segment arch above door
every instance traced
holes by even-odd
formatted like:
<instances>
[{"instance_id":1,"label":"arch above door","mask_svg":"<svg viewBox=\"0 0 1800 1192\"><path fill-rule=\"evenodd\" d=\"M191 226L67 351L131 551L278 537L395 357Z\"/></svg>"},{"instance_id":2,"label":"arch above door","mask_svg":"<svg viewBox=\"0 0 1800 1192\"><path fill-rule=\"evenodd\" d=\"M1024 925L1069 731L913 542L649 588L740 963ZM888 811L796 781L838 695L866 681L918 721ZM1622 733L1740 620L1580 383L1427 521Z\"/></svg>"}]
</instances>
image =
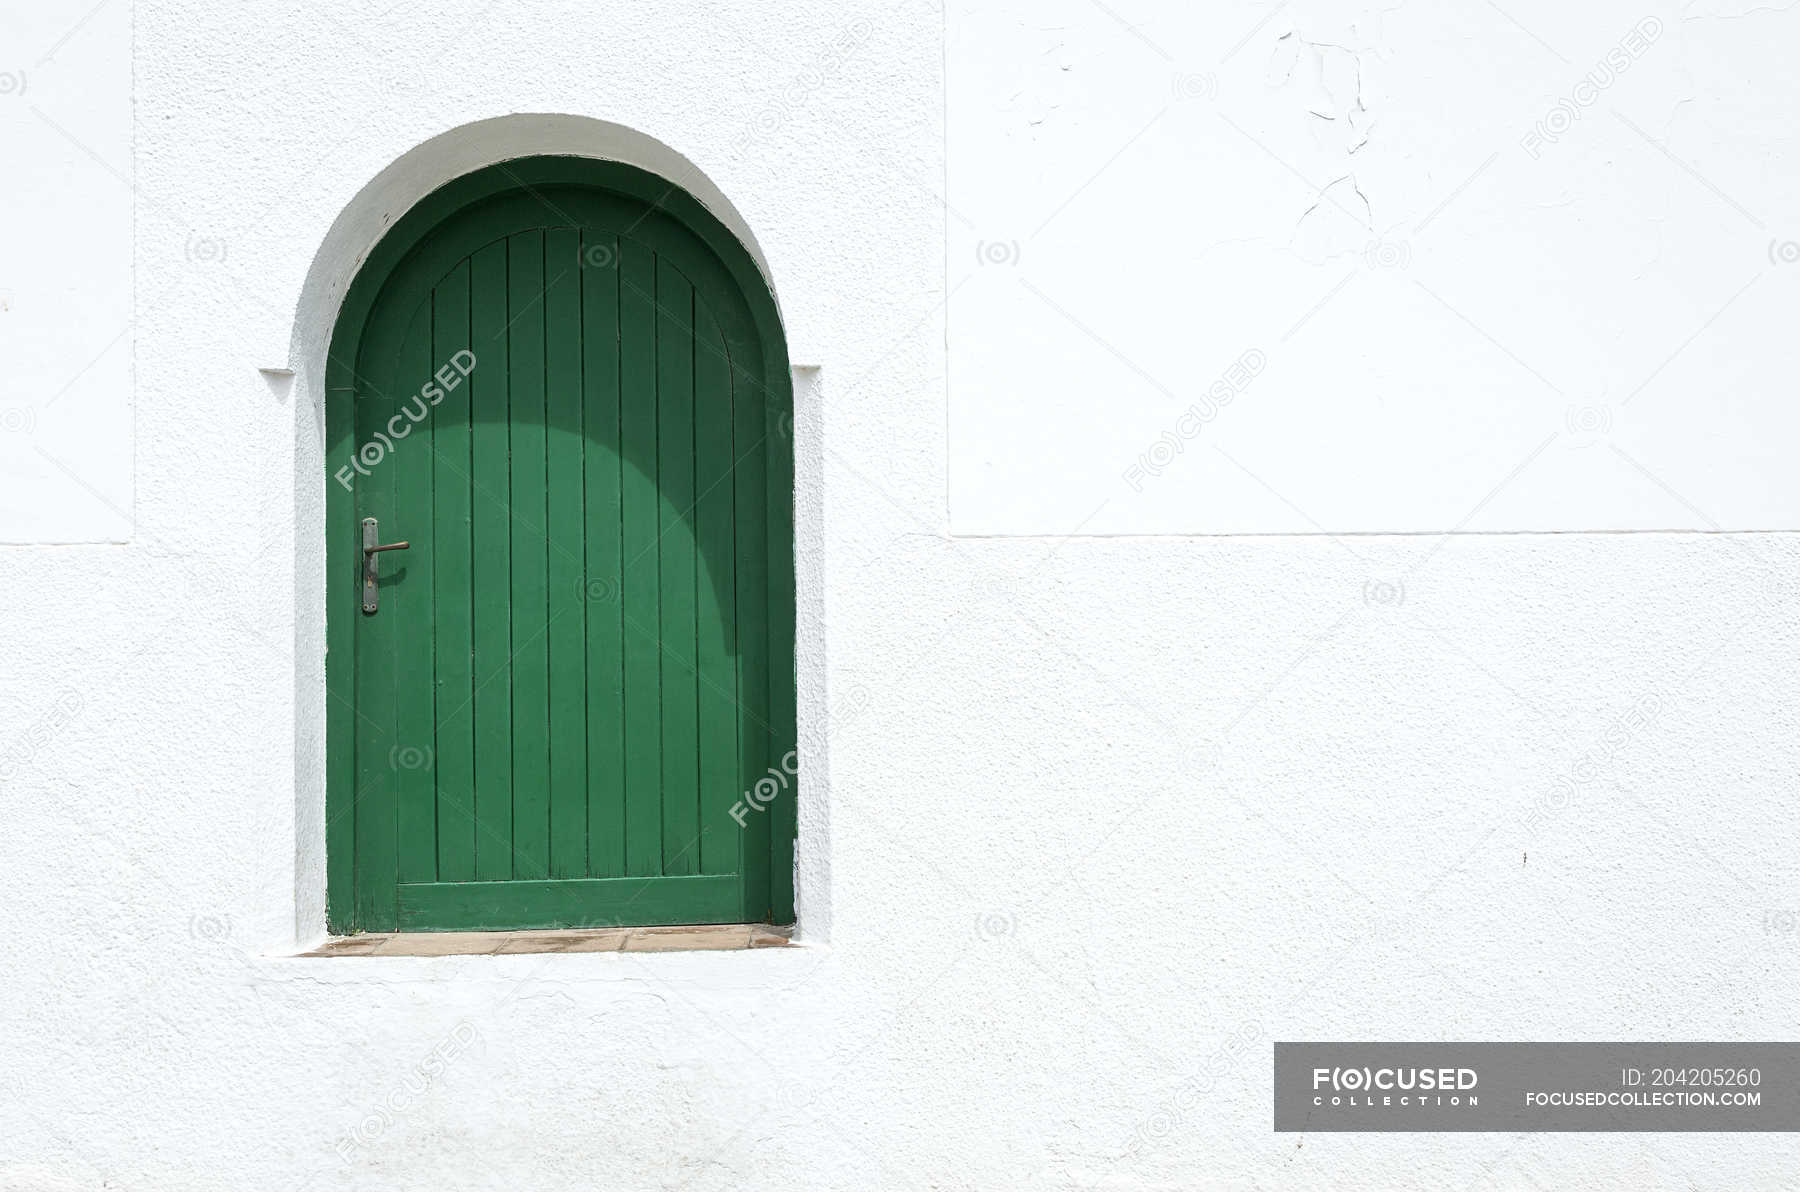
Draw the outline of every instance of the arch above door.
<instances>
[{"instance_id":1,"label":"arch above door","mask_svg":"<svg viewBox=\"0 0 1800 1192\"><path fill-rule=\"evenodd\" d=\"M333 932L526 928L741 921L791 922L795 768L792 400L783 338L771 293L746 248L690 194L639 168L577 157L536 157L496 163L450 182L414 206L376 246L350 286L333 332L326 371L327 823L328 919Z\"/></svg>"}]
</instances>

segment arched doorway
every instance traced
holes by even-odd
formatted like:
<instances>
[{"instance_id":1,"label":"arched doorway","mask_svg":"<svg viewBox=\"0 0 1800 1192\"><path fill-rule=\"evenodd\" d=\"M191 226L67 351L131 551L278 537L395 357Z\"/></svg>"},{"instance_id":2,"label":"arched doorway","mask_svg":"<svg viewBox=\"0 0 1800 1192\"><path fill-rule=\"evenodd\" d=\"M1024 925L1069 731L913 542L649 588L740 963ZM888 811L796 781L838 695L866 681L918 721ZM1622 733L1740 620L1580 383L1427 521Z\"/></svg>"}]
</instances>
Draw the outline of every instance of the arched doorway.
<instances>
[{"instance_id":1,"label":"arched doorway","mask_svg":"<svg viewBox=\"0 0 1800 1192\"><path fill-rule=\"evenodd\" d=\"M770 292L745 248L687 192L635 167L569 156L503 161L454 180L415 205L376 246L348 291L333 333L326 373L329 922L334 931L446 930L792 920L794 661L791 398L782 334Z\"/></svg>"}]
</instances>

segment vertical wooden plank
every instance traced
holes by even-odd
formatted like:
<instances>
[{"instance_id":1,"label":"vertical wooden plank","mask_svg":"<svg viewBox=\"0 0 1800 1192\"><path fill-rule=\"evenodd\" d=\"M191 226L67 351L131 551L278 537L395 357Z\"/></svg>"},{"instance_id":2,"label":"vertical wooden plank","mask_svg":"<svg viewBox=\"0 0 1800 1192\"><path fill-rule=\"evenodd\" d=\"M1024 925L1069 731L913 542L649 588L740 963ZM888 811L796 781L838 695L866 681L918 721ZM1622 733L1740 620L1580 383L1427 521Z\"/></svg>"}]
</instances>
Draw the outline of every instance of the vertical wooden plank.
<instances>
[{"instance_id":1,"label":"vertical wooden plank","mask_svg":"<svg viewBox=\"0 0 1800 1192\"><path fill-rule=\"evenodd\" d=\"M544 347L544 234L534 230L510 236L507 289L510 396L512 581L514 873L518 879L539 879L549 875L548 607L546 517L547 512Z\"/></svg>"},{"instance_id":2,"label":"vertical wooden plank","mask_svg":"<svg viewBox=\"0 0 1800 1192\"><path fill-rule=\"evenodd\" d=\"M467 881L475 879L473 660L472 588L474 568L472 532L470 381L462 380L448 389L429 417L433 478L432 550L436 669L435 708L438 881ZM447 377L460 378L463 368L481 369L481 357L469 347L470 265L465 260L436 288L431 360L435 369L450 365Z\"/></svg>"},{"instance_id":3,"label":"vertical wooden plank","mask_svg":"<svg viewBox=\"0 0 1800 1192\"><path fill-rule=\"evenodd\" d=\"M582 299L583 386L585 439L585 604L587 655L588 861L591 876L625 876L624 631L621 594L620 415L619 392L620 352L618 240L612 234L589 228L583 238Z\"/></svg>"},{"instance_id":4,"label":"vertical wooden plank","mask_svg":"<svg viewBox=\"0 0 1800 1192\"><path fill-rule=\"evenodd\" d=\"M778 770L788 773L788 782L772 809L770 829L772 850L768 910L779 922L793 922L794 888L793 853L797 830L798 788L805 776L793 773L797 762L797 729L795 633L796 602L793 513L794 493L794 458L791 380L785 375L774 375L758 360L758 372L768 387L767 481L768 639L769 691L766 704L772 739L769 752Z\"/></svg>"},{"instance_id":5,"label":"vertical wooden plank","mask_svg":"<svg viewBox=\"0 0 1800 1192\"><path fill-rule=\"evenodd\" d=\"M737 689L742 787L750 790L764 777L779 781L779 768L770 755L768 725L769 660L768 653L768 589L767 456L771 443L766 416L768 406L758 358L745 352L733 352L732 368L734 441L738 456L734 476L735 499L737 623L739 630ZM745 919L759 922L768 915L772 807L764 806L743 816Z\"/></svg>"},{"instance_id":6,"label":"vertical wooden plank","mask_svg":"<svg viewBox=\"0 0 1800 1192\"><path fill-rule=\"evenodd\" d=\"M661 610L663 779L662 783L663 873L671 875L693 874L700 868L696 649L695 535L691 522L695 493L695 473L693 289L672 264L660 259L656 282L657 330L658 485L661 495L658 530Z\"/></svg>"},{"instance_id":7,"label":"vertical wooden plank","mask_svg":"<svg viewBox=\"0 0 1800 1192\"><path fill-rule=\"evenodd\" d=\"M358 713L355 801L356 845L356 920L362 930L389 930L396 921L396 771L390 760L398 746L395 717L396 620L357 612L355 693ZM385 312L373 319L358 364L354 449L366 473L357 480L358 520L374 516L385 531L394 526L394 475L375 436L398 407L395 358L405 331L397 312ZM383 582L381 593L384 603L393 591L392 582ZM360 577L357 587L360 610Z\"/></svg>"},{"instance_id":8,"label":"vertical wooden plank","mask_svg":"<svg viewBox=\"0 0 1800 1192\"><path fill-rule=\"evenodd\" d=\"M738 819L752 813L739 782L738 719L733 652L736 648L732 395L727 348L702 294L697 289L694 300L695 353L694 358L696 492L694 521L700 570L697 586L697 633L700 824L700 872L714 874L741 872L741 839Z\"/></svg>"},{"instance_id":9,"label":"vertical wooden plank","mask_svg":"<svg viewBox=\"0 0 1800 1192\"><path fill-rule=\"evenodd\" d=\"M393 445L380 467L392 473L394 489L393 518L380 523L381 542L409 541L408 551L383 553L380 610L377 617L395 640L395 742L386 761L395 772L397 809L397 880L404 882L436 880L435 734L433 696L435 681L433 593L433 475L428 400L422 393L432 373L433 302L428 297L414 314L395 360L393 412L378 429Z\"/></svg>"},{"instance_id":10,"label":"vertical wooden plank","mask_svg":"<svg viewBox=\"0 0 1800 1192\"><path fill-rule=\"evenodd\" d=\"M622 586L624 637L625 832L626 872L630 877L661 874L663 849L661 802L662 779L661 674L658 529L659 523L656 379L655 254L631 240L620 239L620 334L622 474L621 485Z\"/></svg>"},{"instance_id":11,"label":"vertical wooden plank","mask_svg":"<svg viewBox=\"0 0 1800 1192\"><path fill-rule=\"evenodd\" d=\"M511 626L511 530L509 459L509 359L507 335L507 243L499 240L479 250L471 260L471 339L479 363L470 379L472 473L472 570L471 585L476 843L476 877L487 881L513 877Z\"/></svg>"},{"instance_id":12,"label":"vertical wooden plank","mask_svg":"<svg viewBox=\"0 0 1800 1192\"><path fill-rule=\"evenodd\" d=\"M359 727L355 711L355 667L356 617L354 564L359 558L351 544L359 540L352 456L354 448L354 388L326 392L327 425L326 612L327 685L327 846L328 930L337 935L356 930L355 883L355 830L356 744Z\"/></svg>"},{"instance_id":13,"label":"vertical wooden plank","mask_svg":"<svg viewBox=\"0 0 1800 1192\"><path fill-rule=\"evenodd\" d=\"M574 228L559 228L545 232L545 340L547 520L549 615L549 726L550 872L553 877L582 877L587 871L586 647L584 617L585 578L584 421L580 233Z\"/></svg>"},{"instance_id":14,"label":"vertical wooden plank","mask_svg":"<svg viewBox=\"0 0 1800 1192\"><path fill-rule=\"evenodd\" d=\"M327 447L326 522L327 776L328 931L342 935L357 930L355 852L355 807L357 740L360 729L356 713L355 658L358 603L355 564L360 560L355 468L352 462L355 445L355 388L341 387L326 390ZM353 369L346 366L337 380L351 381ZM334 339L334 347L346 353L353 349Z\"/></svg>"}]
</instances>

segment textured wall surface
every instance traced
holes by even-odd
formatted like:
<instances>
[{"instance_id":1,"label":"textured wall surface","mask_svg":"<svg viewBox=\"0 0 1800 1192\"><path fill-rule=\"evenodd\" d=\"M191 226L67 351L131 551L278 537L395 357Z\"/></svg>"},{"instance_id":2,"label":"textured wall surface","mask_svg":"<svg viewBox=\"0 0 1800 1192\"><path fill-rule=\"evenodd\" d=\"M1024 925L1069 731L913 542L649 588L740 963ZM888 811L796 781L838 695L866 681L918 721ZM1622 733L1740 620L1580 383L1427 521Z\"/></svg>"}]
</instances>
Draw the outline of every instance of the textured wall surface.
<instances>
[{"instance_id":1,"label":"textured wall surface","mask_svg":"<svg viewBox=\"0 0 1800 1192\"><path fill-rule=\"evenodd\" d=\"M126 542L132 530L132 165L131 24L129 3L108 3L69 13L60 5L0 5L0 139L8 162L0 190L0 341L0 544ZM211 246L196 243L187 250L206 254Z\"/></svg>"},{"instance_id":2,"label":"textured wall surface","mask_svg":"<svg viewBox=\"0 0 1800 1192\"><path fill-rule=\"evenodd\" d=\"M947 25L952 526L966 533L1241 533L1800 528L1800 489L1786 481L1800 417L1778 394L1800 361L1785 325L1800 283L1793 211L1800 194L1800 161L1787 132L1800 81L1782 65L1794 30L1789 15L1762 4L1505 3L1099 4L1086 0L1017 4L961 0Z\"/></svg>"},{"instance_id":3,"label":"textured wall surface","mask_svg":"<svg viewBox=\"0 0 1800 1192\"><path fill-rule=\"evenodd\" d=\"M1231 37L1154 56L1186 4L1024 6L858 2L325 6L136 0L134 18L135 525L126 544L0 549L0 926L7 942L0 1034L0 1189L965 1188L1780 1188L1792 1181L1792 1145L1776 1135L1274 1135L1268 1043L1285 1038L1758 1039L1795 1036L1800 731L1789 695L1799 659L1800 547L1785 533L1593 533L1614 490L1573 478L1561 534L1181 537L1238 496L1183 497L1071 537L1066 422L1045 407L1104 422L1111 394L1081 371L1004 391L956 368L1006 259L982 263L957 212L1033 224L1047 197L1011 216L1025 178L950 172L946 145L989 129L1045 24L1120 71L1190 76L1181 103L1217 103L1236 122L1287 120L1295 98L1260 75L1228 94L1221 54L1271 61L1291 31L1400 68L1411 127L1367 130L1433 183L1405 192L1411 220L1505 143L1473 147L1447 92L1545 53L1515 18L1576 66L1560 84L1533 63L1519 137L1644 11L1580 18L1459 4L1451 16L1229 5ZM520 149L669 154L733 206L774 279L797 369L802 726L828 724L803 759L801 948L723 954L297 959L321 932L318 333L371 214L516 137ZM1690 23L1666 7L1661 40L1688 64L1630 117L1657 138L1693 119L1742 163L1779 153L1758 88L1792 84L1756 64L1794 25L1777 12ZM1475 209L1530 222L1560 200L1603 225L1641 187L1672 258L1712 251L1681 223L1707 187L1638 139L1626 175L1609 148L1545 155L1534 189L1472 187L1428 229L1470 244ZM1728 292L1636 283L1630 269L1598 299L1570 298L1649 370L1692 332ZM1144 213L1100 179L1079 196L1135 237L1156 219L1226 220L1236 182L1179 139L1190 189ZM1246 303L1301 314L1363 258L1361 229L1349 255L1298 241ZM1774 412L1786 343L1739 342L1744 369L1690 392L1695 410ZM1498 410L1539 383L1496 348L1444 324ZM1199 316L1185 331L1205 367L1165 373L1185 409L1248 344L1208 342ZM1007 500L964 523L963 462L1002 460ZM1779 298L1787 276L1751 242L1744 304ZM1026 114L1051 136L1089 110L1078 98ZM1271 165L1283 188L1278 223L1323 200ZM1360 347L1362 362L1403 357L1420 328ZM1110 95L1079 58L1042 70ZM1748 118L1723 134L1717 96L1728 83ZM1141 301L1141 261L1121 270L1120 312ZM1527 361L1533 336L1495 324L1489 333ZM1372 401L1363 373L1344 367L1345 400ZM1185 274L1166 281L1171 311L1197 293ZM1049 322L1047 349L1094 341ZM1775 530L1792 483L1765 494ZM1451 257L1429 286L1470 278ZM1085 151L1097 168L1129 130ZM1707 490L1664 478L1701 510ZM1458 505L1426 484L1425 508Z\"/></svg>"}]
</instances>

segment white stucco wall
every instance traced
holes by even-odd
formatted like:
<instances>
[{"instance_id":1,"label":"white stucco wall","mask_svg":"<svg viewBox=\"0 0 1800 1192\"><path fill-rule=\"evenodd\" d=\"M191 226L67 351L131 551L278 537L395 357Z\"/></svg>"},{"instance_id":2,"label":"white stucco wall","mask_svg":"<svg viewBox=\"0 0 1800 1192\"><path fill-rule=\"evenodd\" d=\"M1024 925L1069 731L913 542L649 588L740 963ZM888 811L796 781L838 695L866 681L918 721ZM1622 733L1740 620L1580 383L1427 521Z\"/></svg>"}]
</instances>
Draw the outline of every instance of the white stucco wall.
<instances>
[{"instance_id":1,"label":"white stucco wall","mask_svg":"<svg viewBox=\"0 0 1800 1192\"><path fill-rule=\"evenodd\" d=\"M0 1189L1785 1187L1793 1148L1776 1135L1276 1136L1270 1129L1269 1040L1290 1038L1753 1039L1793 1037L1798 733L1791 697L1800 603L1785 316L1794 284L1779 218L1795 183L1781 52L1795 19L1769 11L1524 7L992 2L416 4L388 8L138 0L130 6L132 237L132 380L96 394L95 425L130 412L129 529L20 534L0 555L0 926L8 943L0 1031ZM727 954L299 960L321 929L316 333L370 213L505 146L659 155L742 221L775 283L797 368L802 723L833 726L804 764L800 949ZM1531 158L1519 139L1649 15L1664 31L1570 135ZM1163 428L1253 347L1267 366L1140 492L1122 474ZM1352 169L1371 226L1330 226L1316 190ZM16 50L40 98L54 62ZM87 156L86 191L124 185ZM95 312L61 297L65 333Z\"/></svg>"},{"instance_id":2,"label":"white stucco wall","mask_svg":"<svg viewBox=\"0 0 1800 1192\"><path fill-rule=\"evenodd\" d=\"M1785 16L1762 4L1362 4L965 3L948 22L952 524L961 533L1237 533L1785 529L1800 526L1800 488L1785 482L1800 420L1793 403L1771 400L1800 360L1786 326L1800 257L1790 213L1800 196L1800 161L1785 131L1799 97Z\"/></svg>"},{"instance_id":3,"label":"white stucco wall","mask_svg":"<svg viewBox=\"0 0 1800 1192\"><path fill-rule=\"evenodd\" d=\"M132 322L131 6L112 2L70 13L62 5L0 5L0 142L5 146L6 180L0 192L0 354L0 544L123 542L132 529L131 326ZM187 256L205 259L215 246L193 242L183 246Z\"/></svg>"}]
</instances>

